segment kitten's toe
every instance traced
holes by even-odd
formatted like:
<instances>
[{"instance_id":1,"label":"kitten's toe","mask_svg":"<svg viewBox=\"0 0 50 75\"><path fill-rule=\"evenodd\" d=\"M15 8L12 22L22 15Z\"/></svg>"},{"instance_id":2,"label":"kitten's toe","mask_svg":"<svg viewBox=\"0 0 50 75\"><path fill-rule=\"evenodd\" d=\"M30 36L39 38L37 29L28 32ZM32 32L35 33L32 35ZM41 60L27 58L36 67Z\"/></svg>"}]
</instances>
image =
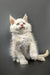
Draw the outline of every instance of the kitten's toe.
<instances>
[{"instance_id":1,"label":"kitten's toe","mask_svg":"<svg viewBox=\"0 0 50 75\"><path fill-rule=\"evenodd\" d=\"M24 65L29 63L28 62L27 60L26 60L20 60L20 64Z\"/></svg>"}]
</instances>

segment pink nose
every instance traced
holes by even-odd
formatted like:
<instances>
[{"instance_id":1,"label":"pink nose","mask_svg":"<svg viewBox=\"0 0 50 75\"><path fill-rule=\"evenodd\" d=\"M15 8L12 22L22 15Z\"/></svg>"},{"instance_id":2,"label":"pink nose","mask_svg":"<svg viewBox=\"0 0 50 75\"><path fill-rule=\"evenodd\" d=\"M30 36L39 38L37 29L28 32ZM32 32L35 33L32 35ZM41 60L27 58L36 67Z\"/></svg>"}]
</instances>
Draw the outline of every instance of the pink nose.
<instances>
[{"instance_id":1,"label":"pink nose","mask_svg":"<svg viewBox=\"0 0 50 75\"><path fill-rule=\"evenodd\" d=\"M23 24L20 25L23 27Z\"/></svg>"}]
</instances>

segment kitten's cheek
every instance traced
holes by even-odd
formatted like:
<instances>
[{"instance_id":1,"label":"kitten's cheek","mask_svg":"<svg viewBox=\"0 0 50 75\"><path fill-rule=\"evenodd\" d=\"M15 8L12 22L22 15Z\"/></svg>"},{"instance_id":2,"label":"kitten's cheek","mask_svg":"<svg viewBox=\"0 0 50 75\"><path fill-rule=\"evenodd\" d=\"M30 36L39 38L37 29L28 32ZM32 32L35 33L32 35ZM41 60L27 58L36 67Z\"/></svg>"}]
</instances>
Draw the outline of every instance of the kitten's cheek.
<instances>
[{"instance_id":1,"label":"kitten's cheek","mask_svg":"<svg viewBox=\"0 0 50 75\"><path fill-rule=\"evenodd\" d=\"M16 31L20 29L19 28L15 28Z\"/></svg>"},{"instance_id":2,"label":"kitten's cheek","mask_svg":"<svg viewBox=\"0 0 50 75\"><path fill-rule=\"evenodd\" d=\"M19 30L19 27L14 28L17 30Z\"/></svg>"}]
</instances>

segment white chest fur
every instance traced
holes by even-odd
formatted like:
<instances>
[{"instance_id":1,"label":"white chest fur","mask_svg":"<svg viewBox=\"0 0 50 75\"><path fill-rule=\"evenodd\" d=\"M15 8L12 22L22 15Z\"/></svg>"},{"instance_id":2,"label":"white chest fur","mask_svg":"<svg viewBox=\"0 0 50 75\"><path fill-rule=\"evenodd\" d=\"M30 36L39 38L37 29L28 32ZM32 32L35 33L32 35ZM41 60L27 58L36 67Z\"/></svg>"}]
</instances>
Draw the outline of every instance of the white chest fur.
<instances>
[{"instance_id":1,"label":"white chest fur","mask_svg":"<svg viewBox=\"0 0 50 75\"><path fill-rule=\"evenodd\" d=\"M26 35L13 35L12 39L16 39L18 41L19 40L18 44L17 44L17 47L18 47L18 51L22 51L27 58L29 57L29 53L28 53L29 50L28 50L28 48L30 44L30 39L32 39L29 36L26 36ZM16 43L17 43L17 42Z\"/></svg>"},{"instance_id":2,"label":"white chest fur","mask_svg":"<svg viewBox=\"0 0 50 75\"><path fill-rule=\"evenodd\" d=\"M27 40L28 41L32 38L28 36L24 35L26 34L19 35L21 34L12 34L12 39L19 39L19 41L22 41L20 42L25 41Z\"/></svg>"}]
</instances>

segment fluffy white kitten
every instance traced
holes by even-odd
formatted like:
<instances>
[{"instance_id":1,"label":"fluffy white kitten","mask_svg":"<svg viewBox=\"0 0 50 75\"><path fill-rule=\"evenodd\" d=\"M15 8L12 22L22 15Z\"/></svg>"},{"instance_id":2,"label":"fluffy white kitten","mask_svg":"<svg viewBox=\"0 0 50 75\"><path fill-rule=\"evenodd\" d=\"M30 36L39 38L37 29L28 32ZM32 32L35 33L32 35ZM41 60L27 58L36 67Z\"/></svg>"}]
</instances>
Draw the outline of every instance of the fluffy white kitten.
<instances>
[{"instance_id":1,"label":"fluffy white kitten","mask_svg":"<svg viewBox=\"0 0 50 75\"><path fill-rule=\"evenodd\" d=\"M11 49L11 54L14 62L15 60L21 64L28 64L28 60L26 60L31 58L32 60L36 60L45 61L45 57L47 57L49 53L48 50L47 50L45 54L43 54L39 55L38 52L38 51L35 39L34 40L34 36L33 36L31 31L32 31L31 25L32 24L28 23L27 15L25 14L23 18L14 19L11 15L10 18L10 25L11 23L10 28L10 32L12 32L12 36Z\"/></svg>"}]
</instances>

